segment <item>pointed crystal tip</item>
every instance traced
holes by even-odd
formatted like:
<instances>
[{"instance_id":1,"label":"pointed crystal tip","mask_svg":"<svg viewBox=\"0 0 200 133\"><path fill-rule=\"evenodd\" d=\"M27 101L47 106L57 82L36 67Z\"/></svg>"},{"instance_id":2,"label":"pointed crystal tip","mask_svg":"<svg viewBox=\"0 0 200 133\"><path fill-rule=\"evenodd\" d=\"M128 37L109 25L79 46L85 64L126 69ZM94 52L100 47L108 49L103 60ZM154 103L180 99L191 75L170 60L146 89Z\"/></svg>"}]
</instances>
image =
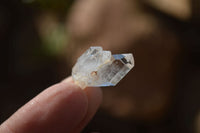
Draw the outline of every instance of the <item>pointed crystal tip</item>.
<instances>
[{"instance_id":1,"label":"pointed crystal tip","mask_svg":"<svg viewBox=\"0 0 200 133\"><path fill-rule=\"evenodd\" d=\"M72 75L73 79L77 85L84 89L85 87L90 86L94 86L98 87L103 86L114 86L131 70L134 66L134 59L132 54L131 53L127 54L119 54L111 55L111 51L104 51L103 52L102 47L90 47L89 49L78 58L77 62L72 69Z\"/></svg>"}]
</instances>

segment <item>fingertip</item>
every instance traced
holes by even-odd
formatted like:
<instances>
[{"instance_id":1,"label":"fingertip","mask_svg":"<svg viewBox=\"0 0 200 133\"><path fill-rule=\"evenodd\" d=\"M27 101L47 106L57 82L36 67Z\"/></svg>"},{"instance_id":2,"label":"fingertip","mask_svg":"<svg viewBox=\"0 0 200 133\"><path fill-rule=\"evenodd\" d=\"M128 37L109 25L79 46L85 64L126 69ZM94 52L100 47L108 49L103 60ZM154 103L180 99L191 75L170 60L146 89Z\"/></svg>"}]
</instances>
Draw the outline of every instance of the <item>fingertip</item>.
<instances>
[{"instance_id":1,"label":"fingertip","mask_svg":"<svg viewBox=\"0 0 200 133\"><path fill-rule=\"evenodd\" d=\"M103 96L102 89L98 87L89 87L84 90L88 98L88 100L91 104L92 105L91 108L95 108L99 107L100 103L101 104Z\"/></svg>"},{"instance_id":2,"label":"fingertip","mask_svg":"<svg viewBox=\"0 0 200 133\"><path fill-rule=\"evenodd\" d=\"M74 133L78 133L82 131L80 130L84 130L83 129L93 117L97 111L102 101L103 97L102 89L98 87L88 87L84 89L82 89L85 93L88 99L88 107L87 112L84 119L82 120L75 130ZM67 82L69 83L70 82L74 84L76 87L76 83L75 85L74 82L72 78L73 77L69 77L69 78L63 80L62 82L66 83Z\"/></svg>"},{"instance_id":3,"label":"fingertip","mask_svg":"<svg viewBox=\"0 0 200 133\"><path fill-rule=\"evenodd\" d=\"M13 131L23 133L27 133L27 132L31 133L36 132L40 133L45 132L58 133L72 132L77 125L84 119L88 109L88 99L86 93L81 89L73 83L69 76L69 78L64 82L62 82L52 86L48 88L41 93L21 108L3 124L4 126L2 127L10 127ZM0 129L2 128L1 126Z\"/></svg>"},{"instance_id":4,"label":"fingertip","mask_svg":"<svg viewBox=\"0 0 200 133\"><path fill-rule=\"evenodd\" d=\"M61 81L61 83L74 83L74 82L71 76L70 76L66 78Z\"/></svg>"},{"instance_id":5,"label":"fingertip","mask_svg":"<svg viewBox=\"0 0 200 133\"><path fill-rule=\"evenodd\" d=\"M75 131L75 133L81 132L81 131L88 123L93 117L97 111L102 101L102 98L103 96L101 88L95 87L87 87L89 88L85 88L84 90L87 96L88 100L88 108L87 113L85 117L82 121L78 126Z\"/></svg>"}]
</instances>

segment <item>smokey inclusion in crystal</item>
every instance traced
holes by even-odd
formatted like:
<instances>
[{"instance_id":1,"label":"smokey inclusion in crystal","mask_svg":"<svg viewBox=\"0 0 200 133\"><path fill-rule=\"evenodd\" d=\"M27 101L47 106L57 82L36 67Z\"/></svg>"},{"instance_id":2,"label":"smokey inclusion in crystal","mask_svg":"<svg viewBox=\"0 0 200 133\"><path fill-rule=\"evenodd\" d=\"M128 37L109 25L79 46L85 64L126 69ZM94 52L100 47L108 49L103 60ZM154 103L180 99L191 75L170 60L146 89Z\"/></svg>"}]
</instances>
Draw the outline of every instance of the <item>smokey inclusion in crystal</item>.
<instances>
[{"instance_id":1,"label":"smokey inclusion in crystal","mask_svg":"<svg viewBox=\"0 0 200 133\"><path fill-rule=\"evenodd\" d=\"M134 59L132 54L131 53L125 54L119 54L111 55L111 51L103 51L102 47L95 46L97 47L91 47L84 53L78 58L77 62L72 69L72 77L75 83L84 89L85 87L90 86L94 86L98 87L101 86L114 86L131 70L134 66Z\"/></svg>"}]
</instances>

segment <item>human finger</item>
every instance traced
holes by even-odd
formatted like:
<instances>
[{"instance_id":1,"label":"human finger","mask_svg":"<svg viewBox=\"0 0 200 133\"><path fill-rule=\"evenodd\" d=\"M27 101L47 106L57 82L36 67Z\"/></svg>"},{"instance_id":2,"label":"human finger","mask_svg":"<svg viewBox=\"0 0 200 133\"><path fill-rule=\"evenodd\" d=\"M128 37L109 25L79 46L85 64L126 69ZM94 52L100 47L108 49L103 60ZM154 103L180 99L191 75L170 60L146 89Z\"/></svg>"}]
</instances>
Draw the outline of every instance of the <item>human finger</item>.
<instances>
[{"instance_id":1,"label":"human finger","mask_svg":"<svg viewBox=\"0 0 200 133\"><path fill-rule=\"evenodd\" d=\"M3 133L59 133L64 133L69 132L67 133L73 132L78 125L85 119L88 112L88 98L86 93L72 82L71 78L67 78L69 79L64 82L59 83L50 87L45 90L22 107L0 126L0 132Z\"/></svg>"}]
</instances>

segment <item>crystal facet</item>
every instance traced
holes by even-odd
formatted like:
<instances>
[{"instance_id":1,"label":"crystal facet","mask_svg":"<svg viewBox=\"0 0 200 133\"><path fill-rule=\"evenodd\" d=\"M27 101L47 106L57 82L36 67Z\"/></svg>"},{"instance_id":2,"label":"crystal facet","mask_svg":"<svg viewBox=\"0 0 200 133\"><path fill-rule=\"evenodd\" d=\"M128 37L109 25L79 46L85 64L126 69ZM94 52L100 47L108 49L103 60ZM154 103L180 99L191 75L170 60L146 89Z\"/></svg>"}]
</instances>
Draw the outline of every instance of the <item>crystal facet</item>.
<instances>
[{"instance_id":1,"label":"crystal facet","mask_svg":"<svg viewBox=\"0 0 200 133\"><path fill-rule=\"evenodd\" d=\"M78 58L77 62L73 68L72 71L72 75L74 82L82 88L84 88L88 86L114 86L132 69L134 65L134 59L132 54L131 53L127 54L119 54L111 55L111 51L103 51L102 47L90 47L89 49Z\"/></svg>"}]
</instances>

